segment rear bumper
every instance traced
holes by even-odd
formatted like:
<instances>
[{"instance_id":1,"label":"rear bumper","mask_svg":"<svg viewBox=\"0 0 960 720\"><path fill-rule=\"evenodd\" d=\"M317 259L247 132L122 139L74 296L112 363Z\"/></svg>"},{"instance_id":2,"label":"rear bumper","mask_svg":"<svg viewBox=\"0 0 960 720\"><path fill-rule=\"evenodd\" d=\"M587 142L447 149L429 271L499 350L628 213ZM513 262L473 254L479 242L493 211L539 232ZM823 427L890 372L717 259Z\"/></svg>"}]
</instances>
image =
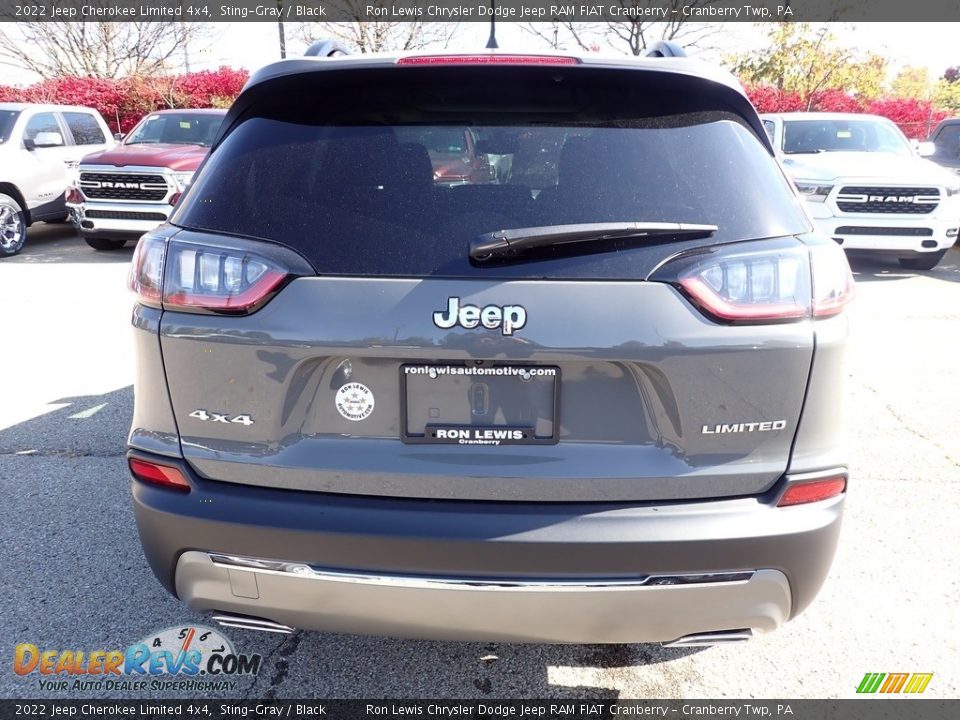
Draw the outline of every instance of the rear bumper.
<instances>
[{"instance_id":1,"label":"rear bumper","mask_svg":"<svg viewBox=\"0 0 960 720\"><path fill-rule=\"evenodd\" d=\"M689 634L738 629L771 631L810 604L827 575L840 531L843 497L796 507L776 508L770 496L656 505L567 504L399 500L258 488L201 479L183 464L194 490L184 494L133 481L134 509L146 556L159 580L194 609L251 615L299 628L408 637L539 642L667 642ZM745 572L745 579L660 585L651 576ZM212 560L210 554L281 561L308 568L289 571Z\"/></svg>"},{"instance_id":2,"label":"rear bumper","mask_svg":"<svg viewBox=\"0 0 960 720\"><path fill-rule=\"evenodd\" d=\"M763 570L749 574L747 579L674 585L646 585L639 582L576 582L554 583L485 581L374 574L344 574L300 565L289 571L245 568L194 550L181 555L176 572L178 594L195 610L226 610L245 615L262 616L266 608L269 619L291 627L406 637L564 643L647 642L673 640L709 629L771 631L788 620L791 603L788 580L779 570Z\"/></svg>"}]
</instances>

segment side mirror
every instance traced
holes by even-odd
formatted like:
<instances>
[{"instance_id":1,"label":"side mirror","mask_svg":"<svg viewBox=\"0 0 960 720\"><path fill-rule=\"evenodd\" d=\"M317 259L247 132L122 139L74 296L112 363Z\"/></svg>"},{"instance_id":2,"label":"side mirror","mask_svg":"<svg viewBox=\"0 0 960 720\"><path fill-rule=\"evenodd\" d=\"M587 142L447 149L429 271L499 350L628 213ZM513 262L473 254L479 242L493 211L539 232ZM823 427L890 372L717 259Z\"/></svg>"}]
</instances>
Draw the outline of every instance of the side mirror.
<instances>
[{"instance_id":1,"label":"side mirror","mask_svg":"<svg viewBox=\"0 0 960 720\"><path fill-rule=\"evenodd\" d=\"M119 142L123 140L124 139L126 134L118 132L113 135L114 139Z\"/></svg>"},{"instance_id":2,"label":"side mirror","mask_svg":"<svg viewBox=\"0 0 960 720\"><path fill-rule=\"evenodd\" d=\"M38 132L33 140L33 145L37 148L58 147L64 145L63 136L58 132Z\"/></svg>"},{"instance_id":3,"label":"side mirror","mask_svg":"<svg viewBox=\"0 0 960 720\"><path fill-rule=\"evenodd\" d=\"M936 145L932 142L922 142L918 144L917 153L922 157L931 157L936 154Z\"/></svg>"}]
</instances>

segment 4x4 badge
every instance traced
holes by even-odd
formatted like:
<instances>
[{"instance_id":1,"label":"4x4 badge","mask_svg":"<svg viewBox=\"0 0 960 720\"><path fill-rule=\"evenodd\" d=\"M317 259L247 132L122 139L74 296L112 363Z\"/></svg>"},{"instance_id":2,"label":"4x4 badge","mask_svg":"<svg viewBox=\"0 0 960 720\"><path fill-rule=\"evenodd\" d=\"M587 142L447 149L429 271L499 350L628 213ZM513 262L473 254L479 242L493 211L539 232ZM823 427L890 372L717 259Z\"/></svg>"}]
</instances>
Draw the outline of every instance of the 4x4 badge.
<instances>
[{"instance_id":1,"label":"4x4 badge","mask_svg":"<svg viewBox=\"0 0 960 720\"><path fill-rule=\"evenodd\" d=\"M511 305L499 306L490 304L481 308L475 305L460 305L460 297L449 297L446 311L437 311L433 313L433 321L436 326L442 329L449 329L458 324L467 329L472 329L481 325L487 329L501 328L502 335L508 336L525 326L527 317L525 307L518 305Z\"/></svg>"}]
</instances>

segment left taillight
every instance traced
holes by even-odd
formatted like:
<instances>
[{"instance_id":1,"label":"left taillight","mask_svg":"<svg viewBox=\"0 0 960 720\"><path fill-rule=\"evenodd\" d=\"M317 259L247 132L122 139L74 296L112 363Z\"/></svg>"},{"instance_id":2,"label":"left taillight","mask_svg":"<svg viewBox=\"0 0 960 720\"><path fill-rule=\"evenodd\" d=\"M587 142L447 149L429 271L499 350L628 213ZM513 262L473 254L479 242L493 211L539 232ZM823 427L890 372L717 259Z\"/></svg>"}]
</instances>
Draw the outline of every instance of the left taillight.
<instances>
[{"instance_id":1,"label":"left taillight","mask_svg":"<svg viewBox=\"0 0 960 720\"><path fill-rule=\"evenodd\" d=\"M131 267L129 285L144 304L182 312L248 314L262 307L279 289L290 276L289 271L273 260L243 249L208 246L169 240L147 234L138 244Z\"/></svg>"}]
</instances>

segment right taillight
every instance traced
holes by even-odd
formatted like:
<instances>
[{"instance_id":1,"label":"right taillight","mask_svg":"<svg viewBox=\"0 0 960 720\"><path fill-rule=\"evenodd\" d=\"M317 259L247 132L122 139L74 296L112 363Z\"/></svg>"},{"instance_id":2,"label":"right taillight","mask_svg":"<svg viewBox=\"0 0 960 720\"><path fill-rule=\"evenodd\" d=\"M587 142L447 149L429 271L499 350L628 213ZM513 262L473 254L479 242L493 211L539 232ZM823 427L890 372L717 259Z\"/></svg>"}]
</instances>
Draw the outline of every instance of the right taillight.
<instances>
[{"instance_id":1,"label":"right taillight","mask_svg":"<svg viewBox=\"0 0 960 720\"><path fill-rule=\"evenodd\" d=\"M141 302L171 310L190 312L211 312L241 314L253 312L267 302L290 276L289 272L272 260L242 249L209 246L177 241L167 241L160 237L146 235L139 241L131 268L129 286L140 298Z\"/></svg>"},{"instance_id":2,"label":"right taillight","mask_svg":"<svg viewBox=\"0 0 960 720\"><path fill-rule=\"evenodd\" d=\"M811 317L829 316L840 312L853 296L853 281L843 250L832 243L810 247L782 240L711 247L680 256L662 266L651 279L670 282L678 287L703 313L716 320L733 324L789 322Z\"/></svg>"}]
</instances>

